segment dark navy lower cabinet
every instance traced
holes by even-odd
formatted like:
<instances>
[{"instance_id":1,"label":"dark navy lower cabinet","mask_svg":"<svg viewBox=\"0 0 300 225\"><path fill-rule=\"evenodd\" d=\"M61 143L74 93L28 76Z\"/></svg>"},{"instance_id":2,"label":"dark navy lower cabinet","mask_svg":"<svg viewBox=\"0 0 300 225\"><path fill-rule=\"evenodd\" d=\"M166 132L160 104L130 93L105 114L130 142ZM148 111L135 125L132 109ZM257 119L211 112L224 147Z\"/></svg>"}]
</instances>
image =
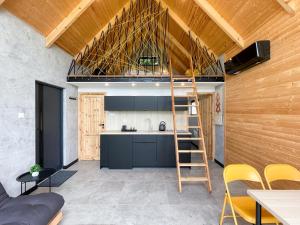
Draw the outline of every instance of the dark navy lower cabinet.
<instances>
[{"instance_id":1,"label":"dark navy lower cabinet","mask_svg":"<svg viewBox=\"0 0 300 225\"><path fill-rule=\"evenodd\" d=\"M133 148L132 141L132 135L109 135L108 142L109 140L108 147L109 145L108 152L108 167L111 169L129 169L133 168L132 157L132 146Z\"/></svg>"},{"instance_id":2,"label":"dark navy lower cabinet","mask_svg":"<svg viewBox=\"0 0 300 225\"><path fill-rule=\"evenodd\" d=\"M100 168L105 167L112 169L129 169L135 167L176 167L175 147L174 136L172 135L101 135L100 157L101 159ZM180 149L191 149L191 141L182 141L178 144ZM191 154L181 154L180 162L191 162Z\"/></svg>"},{"instance_id":3,"label":"dark navy lower cabinet","mask_svg":"<svg viewBox=\"0 0 300 225\"><path fill-rule=\"evenodd\" d=\"M136 167L156 167L157 165L156 161L157 157L156 152L156 142L154 143L149 142L147 143L133 143L133 166Z\"/></svg>"},{"instance_id":4,"label":"dark navy lower cabinet","mask_svg":"<svg viewBox=\"0 0 300 225\"><path fill-rule=\"evenodd\" d=\"M157 162L159 167L174 167L176 166L175 151L174 136L170 135L160 135L158 136L157 137Z\"/></svg>"}]
</instances>

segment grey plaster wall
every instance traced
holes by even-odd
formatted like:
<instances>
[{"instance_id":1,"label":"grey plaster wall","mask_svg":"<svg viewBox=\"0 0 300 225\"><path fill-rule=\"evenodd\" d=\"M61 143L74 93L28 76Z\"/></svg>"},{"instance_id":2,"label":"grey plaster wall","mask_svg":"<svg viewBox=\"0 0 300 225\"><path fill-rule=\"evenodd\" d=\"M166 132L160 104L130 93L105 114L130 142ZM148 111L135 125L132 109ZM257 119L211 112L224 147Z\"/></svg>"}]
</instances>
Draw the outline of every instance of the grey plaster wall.
<instances>
[{"instance_id":1,"label":"grey plaster wall","mask_svg":"<svg viewBox=\"0 0 300 225\"><path fill-rule=\"evenodd\" d=\"M66 75L71 58L67 53L55 46L49 49L45 48L45 38L38 33L32 28L6 11L0 8L0 115L0 181L8 191L10 195L15 196L20 193L20 185L15 180L18 175L28 170L31 165L35 163L35 82L36 80L59 86L64 88L64 166L77 158L77 101L68 100L69 96L77 96L77 88L73 86L66 84ZM24 118L18 118L23 115L24 113Z\"/></svg>"}]
</instances>

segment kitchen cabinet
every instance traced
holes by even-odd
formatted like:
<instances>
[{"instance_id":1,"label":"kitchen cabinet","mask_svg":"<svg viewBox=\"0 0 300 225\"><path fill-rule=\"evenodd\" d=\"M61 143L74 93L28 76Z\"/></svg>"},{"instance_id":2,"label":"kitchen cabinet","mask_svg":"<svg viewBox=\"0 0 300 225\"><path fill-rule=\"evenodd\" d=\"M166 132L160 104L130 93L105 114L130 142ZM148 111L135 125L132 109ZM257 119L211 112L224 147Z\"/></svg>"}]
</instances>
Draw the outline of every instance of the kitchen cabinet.
<instances>
[{"instance_id":1,"label":"kitchen cabinet","mask_svg":"<svg viewBox=\"0 0 300 225\"><path fill-rule=\"evenodd\" d=\"M135 111L155 111L157 110L157 106L156 103L157 97L151 96L138 96L134 97L135 101L134 103L134 107Z\"/></svg>"},{"instance_id":2,"label":"kitchen cabinet","mask_svg":"<svg viewBox=\"0 0 300 225\"><path fill-rule=\"evenodd\" d=\"M113 169L128 169L134 167L176 167L175 147L174 136L172 135L129 135L123 134L121 135L101 135L101 147L100 145L101 154L100 152L101 162L100 167L107 167ZM179 141L179 149L191 149L191 141ZM184 162L187 163L191 161L191 154L181 154L180 158L180 162Z\"/></svg>"},{"instance_id":3,"label":"kitchen cabinet","mask_svg":"<svg viewBox=\"0 0 300 225\"><path fill-rule=\"evenodd\" d=\"M130 169L133 167L132 160L132 135L114 135L116 136L110 135L109 134L107 139L108 143L106 143L108 152L108 167L111 169ZM105 162L104 165L106 164Z\"/></svg>"},{"instance_id":4,"label":"kitchen cabinet","mask_svg":"<svg viewBox=\"0 0 300 225\"><path fill-rule=\"evenodd\" d=\"M172 111L172 101L171 96L105 96L105 111ZM176 98L175 100L175 104L180 105L186 105L187 103L187 98ZM175 109L178 111L184 111L189 109L186 107L182 107Z\"/></svg>"},{"instance_id":5,"label":"kitchen cabinet","mask_svg":"<svg viewBox=\"0 0 300 225\"><path fill-rule=\"evenodd\" d=\"M171 96L161 96L157 97L157 111L172 111L172 101Z\"/></svg>"},{"instance_id":6,"label":"kitchen cabinet","mask_svg":"<svg viewBox=\"0 0 300 225\"><path fill-rule=\"evenodd\" d=\"M170 135L165 135L167 136L160 135L162 136L157 136L157 162L159 167L175 167L176 165L175 149L174 136Z\"/></svg>"},{"instance_id":7,"label":"kitchen cabinet","mask_svg":"<svg viewBox=\"0 0 300 225\"><path fill-rule=\"evenodd\" d=\"M105 111L133 111L135 110L134 107L135 100L133 96L105 96L104 107Z\"/></svg>"}]
</instances>

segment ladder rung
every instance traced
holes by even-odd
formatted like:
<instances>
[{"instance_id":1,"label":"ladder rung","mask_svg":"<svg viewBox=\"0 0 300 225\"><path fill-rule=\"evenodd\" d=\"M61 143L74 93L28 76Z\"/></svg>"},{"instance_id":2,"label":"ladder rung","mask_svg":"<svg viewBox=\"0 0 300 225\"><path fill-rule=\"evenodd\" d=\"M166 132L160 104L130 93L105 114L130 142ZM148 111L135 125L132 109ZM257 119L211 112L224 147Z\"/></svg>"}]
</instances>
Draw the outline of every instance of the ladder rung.
<instances>
[{"instance_id":1,"label":"ladder rung","mask_svg":"<svg viewBox=\"0 0 300 225\"><path fill-rule=\"evenodd\" d=\"M194 95L174 95L174 98L196 98L196 96Z\"/></svg>"},{"instance_id":2,"label":"ladder rung","mask_svg":"<svg viewBox=\"0 0 300 225\"><path fill-rule=\"evenodd\" d=\"M188 86L182 85L184 86L180 85L182 86L176 86L178 85L174 86L176 85L172 86L175 88L194 88L194 86Z\"/></svg>"},{"instance_id":3,"label":"ladder rung","mask_svg":"<svg viewBox=\"0 0 300 225\"><path fill-rule=\"evenodd\" d=\"M204 182L209 180L205 177L181 177L181 181L184 182Z\"/></svg>"},{"instance_id":4,"label":"ladder rung","mask_svg":"<svg viewBox=\"0 0 300 225\"><path fill-rule=\"evenodd\" d=\"M190 77L185 77L187 78L181 77L173 77L173 80L191 80L194 78Z\"/></svg>"},{"instance_id":5,"label":"ladder rung","mask_svg":"<svg viewBox=\"0 0 300 225\"><path fill-rule=\"evenodd\" d=\"M204 163L179 163L179 166L182 167L204 167L207 165Z\"/></svg>"},{"instance_id":6,"label":"ladder rung","mask_svg":"<svg viewBox=\"0 0 300 225\"><path fill-rule=\"evenodd\" d=\"M204 150L178 150L179 153L204 153Z\"/></svg>"},{"instance_id":7,"label":"ladder rung","mask_svg":"<svg viewBox=\"0 0 300 225\"><path fill-rule=\"evenodd\" d=\"M202 140L202 138L198 137L181 137L177 138L177 140Z\"/></svg>"},{"instance_id":8,"label":"ladder rung","mask_svg":"<svg viewBox=\"0 0 300 225\"><path fill-rule=\"evenodd\" d=\"M188 107L197 106L199 105L173 105L176 107Z\"/></svg>"}]
</instances>

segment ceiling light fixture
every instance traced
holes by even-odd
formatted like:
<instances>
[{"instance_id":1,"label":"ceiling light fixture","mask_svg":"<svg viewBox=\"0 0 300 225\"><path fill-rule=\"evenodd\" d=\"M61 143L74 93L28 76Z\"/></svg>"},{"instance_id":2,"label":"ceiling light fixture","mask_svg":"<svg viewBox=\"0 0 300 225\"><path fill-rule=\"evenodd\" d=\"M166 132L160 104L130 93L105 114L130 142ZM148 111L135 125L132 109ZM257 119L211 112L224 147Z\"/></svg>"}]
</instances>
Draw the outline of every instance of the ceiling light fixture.
<instances>
[{"instance_id":1,"label":"ceiling light fixture","mask_svg":"<svg viewBox=\"0 0 300 225\"><path fill-rule=\"evenodd\" d=\"M132 87L136 86L136 83L132 83L132 85L131 83Z\"/></svg>"},{"instance_id":2,"label":"ceiling light fixture","mask_svg":"<svg viewBox=\"0 0 300 225\"><path fill-rule=\"evenodd\" d=\"M158 83L155 83L155 86L158 87L160 86L160 83L156 82Z\"/></svg>"},{"instance_id":3,"label":"ceiling light fixture","mask_svg":"<svg viewBox=\"0 0 300 225\"><path fill-rule=\"evenodd\" d=\"M108 84L106 81L105 86L109 86L109 82Z\"/></svg>"},{"instance_id":4,"label":"ceiling light fixture","mask_svg":"<svg viewBox=\"0 0 300 225\"><path fill-rule=\"evenodd\" d=\"M183 82L182 81L181 86L185 86L185 83Z\"/></svg>"}]
</instances>

